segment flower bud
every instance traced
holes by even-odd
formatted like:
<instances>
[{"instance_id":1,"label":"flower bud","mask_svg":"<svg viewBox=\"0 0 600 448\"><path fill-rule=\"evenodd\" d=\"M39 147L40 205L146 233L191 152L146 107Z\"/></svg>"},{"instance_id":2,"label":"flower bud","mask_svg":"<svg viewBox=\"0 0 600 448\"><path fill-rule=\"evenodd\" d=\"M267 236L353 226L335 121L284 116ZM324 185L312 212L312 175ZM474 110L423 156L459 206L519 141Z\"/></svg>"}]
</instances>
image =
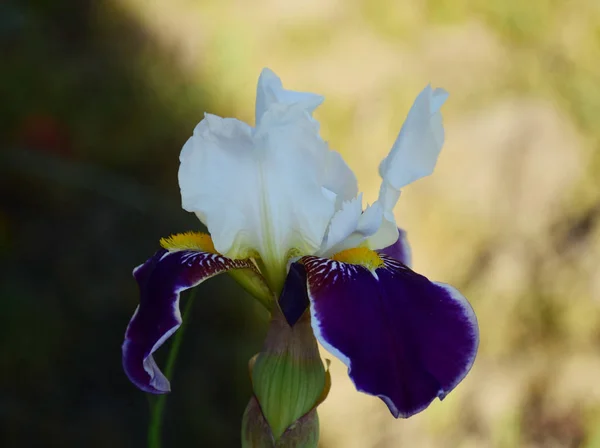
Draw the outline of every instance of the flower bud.
<instances>
[{"instance_id":1,"label":"flower bud","mask_svg":"<svg viewBox=\"0 0 600 448\"><path fill-rule=\"evenodd\" d=\"M279 308L275 307L266 340L262 350L251 362L251 372L254 394L275 443L285 438L289 440L295 437L314 437L315 445L318 438L318 421L314 409L325 397L329 389L330 380L321 360L310 323L310 316L307 312L291 328ZM293 445L297 446L312 446L310 445ZM290 434L285 434L289 428Z\"/></svg>"}]
</instances>

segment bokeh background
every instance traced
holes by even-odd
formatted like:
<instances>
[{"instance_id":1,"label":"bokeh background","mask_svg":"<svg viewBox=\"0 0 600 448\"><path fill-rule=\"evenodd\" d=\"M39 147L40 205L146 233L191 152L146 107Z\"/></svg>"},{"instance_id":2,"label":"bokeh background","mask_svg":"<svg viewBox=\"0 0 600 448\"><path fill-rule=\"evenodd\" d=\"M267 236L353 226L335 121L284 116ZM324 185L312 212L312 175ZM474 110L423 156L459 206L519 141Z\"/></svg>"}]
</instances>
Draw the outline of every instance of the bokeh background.
<instances>
[{"instance_id":1,"label":"bokeh background","mask_svg":"<svg viewBox=\"0 0 600 448\"><path fill-rule=\"evenodd\" d=\"M451 92L443 111L447 138L435 175L407 187L396 210L397 220L409 233L416 271L459 287L471 301L481 324L480 353L470 375L450 396L409 420L394 421L381 401L355 392L339 361L332 364L333 389L320 410L323 447L600 447L600 3L596 0L422 0L254 0L111 0L6 0L0 3L0 366L0 446L123 447L145 446L148 398L128 383L120 367L120 346L125 328L138 300L130 270L153 253L161 235L200 228L194 217L181 210L176 177L179 151L204 111L252 122L256 79L264 65L278 72L287 87L321 93L327 100L317 113L323 135L356 172L368 202L375 200L378 189L377 165L389 149L416 94L429 82ZM217 278L203 285L193 311L167 405L164 446L239 446L240 419L250 393L246 362L258 350L266 329L266 317L229 278Z\"/></svg>"}]
</instances>

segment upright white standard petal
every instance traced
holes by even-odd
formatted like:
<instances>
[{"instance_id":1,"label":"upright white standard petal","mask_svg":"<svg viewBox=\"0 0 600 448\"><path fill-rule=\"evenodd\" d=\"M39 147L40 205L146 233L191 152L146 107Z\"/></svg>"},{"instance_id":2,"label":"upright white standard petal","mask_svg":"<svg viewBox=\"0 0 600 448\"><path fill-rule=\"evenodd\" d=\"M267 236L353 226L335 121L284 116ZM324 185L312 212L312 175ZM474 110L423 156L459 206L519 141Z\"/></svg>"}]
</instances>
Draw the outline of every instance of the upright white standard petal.
<instances>
[{"instance_id":1,"label":"upright white standard petal","mask_svg":"<svg viewBox=\"0 0 600 448\"><path fill-rule=\"evenodd\" d=\"M307 92L299 92L285 89L279 77L270 69L264 68L258 80L256 103L256 128L260 127L263 117L269 108L274 107L296 106L309 114L317 132L320 124L312 117L312 113L324 100L323 96ZM343 202L355 198L358 192L356 178L339 153L332 151L327 151L322 163L321 172L323 187L336 194L336 209L340 208Z\"/></svg>"},{"instance_id":2,"label":"upright white standard petal","mask_svg":"<svg viewBox=\"0 0 600 448\"><path fill-rule=\"evenodd\" d=\"M428 85L417 97L389 154L381 163L379 169L382 180L378 200L363 212L360 196L337 206L337 211L331 222L318 255L325 256L352 247L364 245L374 250L387 247L395 243L399 236L398 228L395 221L393 210L399 198L402 187L422 177L432 173L443 143L444 135L440 110L448 95L443 89L433 89Z\"/></svg>"},{"instance_id":3,"label":"upright white standard petal","mask_svg":"<svg viewBox=\"0 0 600 448\"><path fill-rule=\"evenodd\" d=\"M279 97L293 97L272 79L275 100L267 95L260 108L264 107L256 130L236 119L225 119L207 114L181 152L179 176L183 208L196 214L209 229L217 251L230 258L257 257L271 286L275 289L281 287L285 278L287 261L290 256L312 254L318 250L338 202L356 194L356 179L337 153L331 152L318 133L318 124L310 115L305 101L278 101ZM270 77L273 72L267 72L262 75Z\"/></svg>"},{"instance_id":4,"label":"upright white standard petal","mask_svg":"<svg viewBox=\"0 0 600 448\"><path fill-rule=\"evenodd\" d=\"M310 93L287 91L273 71L265 69L260 77L257 89L256 129L236 120L207 115L196 128L181 152L179 178L184 209L194 212L209 229L217 251L233 259L255 257L272 288L277 291L282 287L286 272L287 261L292 257L314 254L327 254L364 244L373 249L381 249L394 243L398 237L393 210L403 186L432 172L443 142L443 129L439 110L448 95L441 89L432 90L429 86L419 94L390 153L379 166L382 183L378 200L363 212L355 176L337 152L330 151L319 135L319 123L310 115L323 100L321 96Z\"/></svg>"},{"instance_id":5,"label":"upright white standard petal","mask_svg":"<svg viewBox=\"0 0 600 448\"><path fill-rule=\"evenodd\" d=\"M433 172L435 166L444 141L444 131L440 109L448 97L448 93L443 89L439 88L434 90L428 85L417 97L410 110L398 136L389 154L380 164L379 171L382 181L377 202L381 204L383 211L383 219L380 229L366 241L370 249L381 249L394 243L398 237L398 231L393 212L395 206L399 198L401 188Z\"/></svg>"},{"instance_id":6,"label":"upright white standard petal","mask_svg":"<svg viewBox=\"0 0 600 448\"><path fill-rule=\"evenodd\" d=\"M428 85L417 97L389 154L380 164L379 171L381 177L397 190L433 172L435 166L444 141L444 132L440 110L448 95L446 91L439 88L434 90Z\"/></svg>"},{"instance_id":7,"label":"upright white standard petal","mask_svg":"<svg viewBox=\"0 0 600 448\"><path fill-rule=\"evenodd\" d=\"M255 116L256 127L259 126L263 115L269 108L273 104L277 103L289 105L298 104L310 114L324 101L324 97L315 93L293 91L284 89L280 78L270 69L264 68L260 75L258 82L257 89Z\"/></svg>"}]
</instances>

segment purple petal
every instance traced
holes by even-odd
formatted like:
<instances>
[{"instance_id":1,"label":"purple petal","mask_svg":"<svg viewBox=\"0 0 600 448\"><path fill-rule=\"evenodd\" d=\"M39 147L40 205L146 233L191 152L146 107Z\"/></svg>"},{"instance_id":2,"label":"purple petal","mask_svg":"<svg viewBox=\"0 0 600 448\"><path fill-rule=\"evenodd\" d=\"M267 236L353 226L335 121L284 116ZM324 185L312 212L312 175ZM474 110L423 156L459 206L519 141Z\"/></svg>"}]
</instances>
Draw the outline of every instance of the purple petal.
<instances>
[{"instance_id":1,"label":"purple petal","mask_svg":"<svg viewBox=\"0 0 600 448\"><path fill-rule=\"evenodd\" d=\"M140 294L140 302L127 328L122 349L122 360L125 373L134 384L144 391L152 393L165 393L170 391L169 381L162 373L156 364L152 355L180 326L182 321L179 305L180 292L197 285L211 277L231 269L244 268L254 269L250 261L242 260L232 260L214 253L186 250L170 252L163 249L133 271L134 277L138 283Z\"/></svg>"},{"instance_id":2,"label":"purple petal","mask_svg":"<svg viewBox=\"0 0 600 448\"><path fill-rule=\"evenodd\" d=\"M402 229L398 228L399 233L398 238L395 243L380 250L376 250L377 253L386 255L405 264L405 265L410 267L412 264L412 255L410 246L407 239L406 232Z\"/></svg>"},{"instance_id":3,"label":"purple petal","mask_svg":"<svg viewBox=\"0 0 600 448\"><path fill-rule=\"evenodd\" d=\"M348 366L348 372L358 390L382 398L394 416L406 418L423 410L438 396L441 400L466 376L474 361L478 346L478 327L475 315L467 300L455 289L445 284L431 282L390 257L379 255L385 264L372 272L363 266L314 257L303 257L306 268L313 329L318 340L332 353Z\"/></svg>"}]
</instances>

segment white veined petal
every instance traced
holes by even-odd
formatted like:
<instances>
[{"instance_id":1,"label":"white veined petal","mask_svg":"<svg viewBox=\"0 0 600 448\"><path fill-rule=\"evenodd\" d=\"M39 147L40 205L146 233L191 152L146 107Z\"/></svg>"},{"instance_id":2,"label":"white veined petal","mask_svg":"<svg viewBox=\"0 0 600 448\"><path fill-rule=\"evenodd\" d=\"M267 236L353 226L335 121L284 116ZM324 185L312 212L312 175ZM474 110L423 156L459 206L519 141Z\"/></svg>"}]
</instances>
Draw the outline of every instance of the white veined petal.
<instances>
[{"instance_id":1,"label":"white veined petal","mask_svg":"<svg viewBox=\"0 0 600 448\"><path fill-rule=\"evenodd\" d=\"M372 249L384 248L394 243L398 237L393 211L403 186L432 172L443 143L444 135L440 108L448 96L442 89L434 90L429 86L419 94L392 149L379 167L382 183L378 200L363 212L361 195L357 197L356 178L338 153L331 151L319 135L319 123L310 115L324 99L319 95L285 90L280 80L272 71L265 69L261 74L257 88L256 129L236 120L207 115L182 149L179 175L183 208L196 213L210 230L216 250L231 258L258 256L270 283L280 283L285 276L287 261L292 256L315 254L327 255L366 243Z\"/></svg>"},{"instance_id":2,"label":"white veined petal","mask_svg":"<svg viewBox=\"0 0 600 448\"><path fill-rule=\"evenodd\" d=\"M260 126L255 130L240 121L208 115L195 129L194 134L181 151L179 177L184 208L197 214L209 228L216 250L232 259L258 255L269 271L265 274L272 278L284 276L287 259L292 250L304 254L315 253L320 246L327 227L335 209L336 196L323 185L325 163L329 155L329 150L318 134L316 125L301 105L273 104L263 115Z\"/></svg>"},{"instance_id":3,"label":"white veined petal","mask_svg":"<svg viewBox=\"0 0 600 448\"><path fill-rule=\"evenodd\" d=\"M280 78L270 69L264 68L258 80L255 114L256 127L258 127L264 114L272 104L279 103L289 105L298 104L310 114L324 101L324 97L313 93L292 91L284 89Z\"/></svg>"},{"instance_id":4,"label":"white veined petal","mask_svg":"<svg viewBox=\"0 0 600 448\"><path fill-rule=\"evenodd\" d=\"M324 100L320 95L286 90L277 76L266 68L261 74L257 88L256 119L257 127L253 128L237 120L206 115L182 150L179 175L183 208L195 212L208 228L218 251L231 258L259 257L271 280L285 275L286 260L292 255L315 253L320 247L331 218L343 201L355 197L357 192L356 178L338 153L331 151L319 135L319 124L310 114Z\"/></svg>"},{"instance_id":5,"label":"white veined petal","mask_svg":"<svg viewBox=\"0 0 600 448\"><path fill-rule=\"evenodd\" d=\"M428 85L417 97L407 116L406 120L389 154L380 164L379 171L381 177L397 190L418 179L432 173L444 141L444 132L440 110L448 95L446 91L438 88L434 90Z\"/></svg>"},{"instance_id":6,"label":"white veined petal","mask_svg":"<svg viewBox=\"0 0 600 448\"><path fill-rule=\"evenodd\" d=\"M271 69L265 68L260 75L257 88L256 111L256 128L260 128L265 112L270 108L284 110L290 106L297 106L298 113L304 111L310 115L324 100L323 96L307 92L300 92L284 89L279 77ZM330 150L324 144L314 148L318 149L320 181L324 187L337 195L336 204L336 209L340 208L343 201L348 201L355 197L358 192L356 177L338 152ZM311 116L310 121L314 126L315 133L319 132L319 123Z\"/></svg>"}]
</instances>

